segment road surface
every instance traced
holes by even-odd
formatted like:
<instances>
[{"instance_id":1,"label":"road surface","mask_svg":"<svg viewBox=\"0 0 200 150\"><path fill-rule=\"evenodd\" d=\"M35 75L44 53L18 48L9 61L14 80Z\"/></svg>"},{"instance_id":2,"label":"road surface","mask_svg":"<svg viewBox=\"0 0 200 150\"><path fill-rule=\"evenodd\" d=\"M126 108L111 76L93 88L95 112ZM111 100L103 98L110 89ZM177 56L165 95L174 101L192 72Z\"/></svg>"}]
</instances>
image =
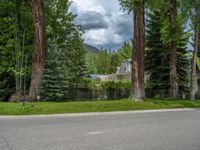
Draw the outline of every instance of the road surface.
<instances>
[{"instance_id":1,"label":"road surface","mask_svg":"<svg viewBox=\"0 0 200 150\"><path fill-rule=\"evenodd\" d=\"M200 110L183 110L181 111L153 112L143 113L134 113L118 114L100 115L76 116L50 117L10 118L0 118L0 150L200 150Z\"/></svg>"}]
</instances>

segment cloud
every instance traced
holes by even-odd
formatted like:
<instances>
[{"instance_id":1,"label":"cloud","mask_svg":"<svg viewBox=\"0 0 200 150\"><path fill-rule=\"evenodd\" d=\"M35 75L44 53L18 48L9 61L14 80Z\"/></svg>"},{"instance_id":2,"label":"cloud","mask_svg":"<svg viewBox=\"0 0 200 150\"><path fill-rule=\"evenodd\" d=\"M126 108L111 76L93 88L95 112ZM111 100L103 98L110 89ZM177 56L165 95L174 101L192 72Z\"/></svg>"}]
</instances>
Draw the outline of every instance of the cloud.
<instances>
[{"instance_id":1,"label":"cloud","mask_svg":"<svg viewBox=\"0 0 200 150\"><path fill-rule=\"evenodd\" d=\"M86 31L84 35L84 39L86 43L96 46L100 48L104 47L105 48L115 50L120 47L123 43L125 41L130 41L132 38L133 29L132 20L132 16L125 13L120 10L120 6L119 5L118 0L72 0L74 1L71 7L72 12L77 14L78 16L76 19L75 23L84 27Z\"/></svg>"},{"instance_id":2,"label":"cloud","mask_svg":"<svg viewBox=\"0 0 200 150\"><path fill-rule=\"evenodd\" d=\"M108 28L108 27L107 23L108 24L104 18L105 17L101 14L97 12L93 11L86 11L82 13L81 16L80 16L76 19L76 23L83 26L86 30L90 30L94 29L92 30L97 29Z\"/></svg>"}]
</instances>

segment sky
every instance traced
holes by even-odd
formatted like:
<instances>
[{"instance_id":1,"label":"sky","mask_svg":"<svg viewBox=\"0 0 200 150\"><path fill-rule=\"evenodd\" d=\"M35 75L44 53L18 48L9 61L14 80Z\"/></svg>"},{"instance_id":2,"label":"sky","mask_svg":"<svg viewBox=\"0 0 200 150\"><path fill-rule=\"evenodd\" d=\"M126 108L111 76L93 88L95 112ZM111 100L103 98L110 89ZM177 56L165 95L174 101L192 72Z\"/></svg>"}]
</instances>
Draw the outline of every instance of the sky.
<instances>
[{"instance_id":1,"label":"sky","mask_svg":"<svg viewBox=\"0 0 200 150\"><path fill-rule=\"evenodd\" d=\"M121 8L119 4L118 0L72 0L73 2L69 10L78 15L75 21L76 25L82 25L85 29L85 33L83 37L86 43L99 48L105 48L111 50L116 50L121 47L124 41L130 41L132 38L133 27L132 26L132 16L127 14L127 12L123 12L120 8Z\"/></svg>"}]
</instances>

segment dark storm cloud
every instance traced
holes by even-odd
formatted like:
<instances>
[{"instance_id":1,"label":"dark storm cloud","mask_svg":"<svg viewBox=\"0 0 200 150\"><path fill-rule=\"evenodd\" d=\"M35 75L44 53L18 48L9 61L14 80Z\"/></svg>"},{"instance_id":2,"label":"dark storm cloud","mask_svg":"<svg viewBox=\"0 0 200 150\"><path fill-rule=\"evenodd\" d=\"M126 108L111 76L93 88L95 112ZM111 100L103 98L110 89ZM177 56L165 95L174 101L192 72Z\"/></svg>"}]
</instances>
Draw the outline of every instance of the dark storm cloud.
<instances>
[{"instance_id":1,"label":"dark storm cloud","mask_svg":"<svg viewBox=\"0 0 200 150\"><path fill-rule=\"evenodd\" d=\"M104 29L108 28L108 24L105 19L105 18L106 17L101 14L97 12L93 11L85 11L87 12L80 13L77 19L76 18L76 23L83 26L86 30L100 29Z\"/></svg>"}]
</instances>

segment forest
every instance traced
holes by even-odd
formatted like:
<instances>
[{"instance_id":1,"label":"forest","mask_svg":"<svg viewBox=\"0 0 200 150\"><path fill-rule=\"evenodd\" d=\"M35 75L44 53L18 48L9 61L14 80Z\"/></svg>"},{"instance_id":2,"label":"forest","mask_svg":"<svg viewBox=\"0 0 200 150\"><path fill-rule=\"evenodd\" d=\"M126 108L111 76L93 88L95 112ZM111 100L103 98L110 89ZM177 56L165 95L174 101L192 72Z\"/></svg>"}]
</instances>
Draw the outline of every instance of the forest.
<instances>
[{"instance_id":1,"label":"forest","mask_svg":"<svg viewBox=\"0 0 200 150\"><path fill-rule=\"evenodd\" d=\"M198 88L200 73L200 0L194 0L117 0L121 6L121 10L133 16L133 38L129 41L124 41L120 48L113 51L103 48L97 53L88 52L84 45L83 35L85 30L81 25L77 25L74 20L78 16L70 11L70 7L73 2L66 0L61 0L57 1L53 0L1 0L0 5L0 101L12 101L16 102L23 101L34 101L38 99L42 101L57 101L76 100L80 99L79 94L76 89L86 89L91 93L100 88L109 93L118 93L113 96L108 96L109 99L120 98L128 98L138 101L143 101L147 96L152 98L159 97L173 99L183 99L187 98L194 100L198 98ZM132 59L132 70L131 81L117 82L104 82L92 80L87 77L91 74L111 74L116 73L117 68L125 59ZM149 75L146 82L145 75ZM127 93L123 94L124 90Z\"/></svg>"}]
</instances>

